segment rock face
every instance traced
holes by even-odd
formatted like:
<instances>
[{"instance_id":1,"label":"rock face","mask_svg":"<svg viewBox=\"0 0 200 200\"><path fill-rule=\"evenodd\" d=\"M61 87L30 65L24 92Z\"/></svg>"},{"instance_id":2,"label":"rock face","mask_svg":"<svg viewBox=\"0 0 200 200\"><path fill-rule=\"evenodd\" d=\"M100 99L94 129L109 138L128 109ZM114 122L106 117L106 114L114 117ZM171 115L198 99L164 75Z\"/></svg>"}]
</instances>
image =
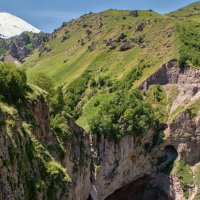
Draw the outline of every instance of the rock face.
<instances>
[{"instance_id":1,"label":"rock face","mask_svg":"<svg viewBox=\"0 0 200 200\"><path fill-rule=\"evenodd\" d=\"M13 118L9 114L5 114L6 118L10 120L11 124L6 124L2 123L0 129L0 167L1 171L0 176L0 199L14 200L17 199L46 199L51 197L57 199L67 199L70 186L70 180L66 175L65 171L62 171L60 166L58 162L53 159L45 149L43 145L46 141L45 140L41 141L39 140L42 130L38 130L42 127L41 126L37 129L29 127L29 125L17 115ZM37 124L37 120L41 122L45 122L44 126L48 127L48 109L44 108L44 101L42 104L40 99L36 102L36 107L40 105L41 110L40 111L44 110L44 115L33 115L35 124ZM54 140L53 139L50 131L48 137L48 141ZM53 173L52 168L56 170L60 171L60 173ZM34 107L33 105L33 111L38 109ZM34 114L38 114L36 111ZM49 190L51 189L53 193ZM56 142L53 144L56 145Z\"/></svg>"},{"instance_id":2,"label":"rock face","mask_svg":"<svg viewBox=\"0 0 200 200\"><path fill-rule=\"evenodd\" d=\"M155 167L155 163L154 156L151 154L146 152L144 148L145 143L153 141L153 132L149 130L149 133L144 136L141 141L136 139L132 136L126 136L117 144L106 139L102 137L100 138L94 137L92 152L93 150L93 173L92 182L93 186L91 191L91 195L93 199L103 200L104 199L111 194L116 190L128 184L137 179L142 177L153 173L156 171Z\"/></svg>"},{"instance_id":3,"label":"rock face","mask_svg":"<svg viewBox=\"0 0 200 200\"><path fill-rule=\"evenodd\" d=\"M195 91L193 92L197 93L200 89L200 70L191 68L192 67L186 66L181 67L177 64L179 63L175 60L172 60L166 64L155 73L146 80L139 88L140 89L148 90L146 89L148 89L150 85L155 84L165 85L170 84L177 84L181 85L186 88L186 87L193 86L195 89Z\"/></svg>"},{"instance_id":4,"label":"rock face","mask_svg":"<svg viewBox=\"0 0 200 200\"><path fill-rule=\"evenodd\" d=\"M30 35L30 34L25 32L21 34L21 35L13 37L8 40L4 40L4 41L6 44L6 46L2 44L0 44L0 46L6 50L4 51L7 51L6 55L3 56L4 60L7 61L11 61L11 58L14 59L19 62L23 62L24 59L31 54L33 50L41 46L42 42L47 40L48 36L48 34L39 33ZM4 52L3 52L1 53L6 53ZM9 56L11 57L10 59Z\"/></svg>"},{"instance_id":5,"label":"rock face","mask_svg":"<svg viewBox=\"0 0 200 200\"><path fill-rule=\"evenodd\" d=\"M190 111L186 110L175 118L166 131L168 133L169 137L167 141L167 143L175 147L177 150L179 154L185 161L191 165L194 165L200 162L200 115L195 118L193 118Z\"/></svg>"},{"instance_id":6,"label":"rock face","mask_svg":"<svg viewBox=\"0 0 200 200\"><path fill-rule=\"evenodd\" d=\"M171 124L170 123L168 127L166 130L166 134L168 135L168 139L160 146L161 150L164 147L169 146L169 145L176 149L179 158L187 162L190 166L194 166L200 162L200 152L199 154L200 146L200 115L198 115L194 118L189 110L186 110L175 118ZM181 184L179 179L175 176L171 176L171 181L170 185L171 189L171 198L175 200L180 200L187 199L183 194L183 189L181 188ZM190 194L189 199L195 199L196 191L195 186L197 189L197 186L193 185L189 186L188 184L188 188L189 194ZM188 176L192 176L190 175L188 174Z\"/></svg>"},{"instance_id":7,"label":"rock face","mask_svg":"<svg viewBox=\"0 0 200 200\"><path fill-rule=\"evenodd\" d=\"M65 159L65 163L69 176L71 177L73 190L72 191L72 199L86 199L89 197L89 193L91 188L91 183L90 179L91 175L90 167L91 159L90 154L89 135L85 134L84 130L77 125L76 124L73 120L69 119L68 118L69 122L70 132L73 133L66 142L65 145L66 151L64 161Z\"/></svg>"},{"instance_id":8,"label":"rock face","mask_svg":"<svg viewBox=\"0 0 200 200\"><path fill-rule=\"evenodd\" d=\"M134 137L134 135L127 135L117 142L111 141L104 137L93 133L88 134L71 119L66 116L66 122L69 128L69 135L62 145L60 143L50 125L50 113L48 105L43 95L40 95L27 106L23 112L12 111L13 108L6 113L0 110L0 199L6 199L10 200L21 199L33 199L40 200L44 199L67 200L85 200L89 199L98 200L126 199L137 200L152 200L156 199L167 200L182 200L187 199L184 194L183 187L179 177L175 175L164 174L163 169L166 169L169 163L181 158L190 165L188 166L194 166L200 162L200 112L195 115L188 108L178 114L169 122L160 128L162 130L150 130L141 137ZM198 98L200 87L200 71L189 67L179 68L176 61L174 59L164 66L142 84L139 89L147 90L152 84L159 84L166 88L172 85L178 87L180 94L184 94L184 98L189 96L192 99ZM194 199L197 193L197 186L187 185L189 191L189 199ZM159 160L160 158L166 158L160 164ZM166 137L163 140L163 131ZM16 114L10 115L11 111ZM172 106L177 107L172 102ZM5 124L5 119L9 122Z\"/></svg>"},{"instance_id":9,"label":"rock face","mask_svg":"<svg viewBox=\"0 0 200 200\"><path fill-rule=\"evenodd\" d=\"M53 199L62 200L87 199L91 188L91 183L90 179L91 175L90 167L91 159L90 154L89 135L86 135L83 129L76 125L72 119L66 119L66 123L68 124L70 134L64 145L65 150L63 151L58 140L50 126L50 113L48 105L43 95L41 95L26 107L25 113L31 121L32 125L27 121L25 116L22 115L22 119L18 114L12 121L11 125L3 124L4 119L12 117L0 112L1 125L0 132L0 167L1 171L0 176L0 199L14 200L19 198L23 199L32 200Z\"/></svg>"},{"instance_id":10,"label":"rock face","mask_svg":"<svg viewBox=\"0 0 200 200\"><path fill-rule=\"evenodd\" d=\"M148 90L151 85L158 84L167 88L174 87L176 87L178 91L178 95L172 105L171 104L170 113L171 113L177 108L181 105L185 105L183 104L189 99L192 101L196 99L200 98L200 70L186 66L184 66L180 67L177 61L178 60L172 60L166 64L161 67L158 71L151 76L144 82L139 86L139 89L146 91Z\"/></svg>"}]
</instances>

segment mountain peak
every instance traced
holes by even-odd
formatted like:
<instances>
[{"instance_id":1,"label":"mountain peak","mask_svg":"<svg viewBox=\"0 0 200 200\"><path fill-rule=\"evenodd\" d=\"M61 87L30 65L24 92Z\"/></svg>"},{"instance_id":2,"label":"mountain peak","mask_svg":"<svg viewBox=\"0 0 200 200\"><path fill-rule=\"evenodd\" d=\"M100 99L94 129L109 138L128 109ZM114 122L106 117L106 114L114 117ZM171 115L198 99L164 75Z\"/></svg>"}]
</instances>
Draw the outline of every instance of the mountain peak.
<instances>
[{"instance_id":1,"label":"mountain peak","mask_svg":"<svg viewBox=\"0 0 200 200\"><path fill-rule=\"evenodd\" d=\"M0 37L3 38L7 38L12 37L16 35L20 35L21 33L25 31L37 33L41 31L30 24L23 20L9 13L3 12L1 12L0 15Z\"/></svg>"}]
</instances>

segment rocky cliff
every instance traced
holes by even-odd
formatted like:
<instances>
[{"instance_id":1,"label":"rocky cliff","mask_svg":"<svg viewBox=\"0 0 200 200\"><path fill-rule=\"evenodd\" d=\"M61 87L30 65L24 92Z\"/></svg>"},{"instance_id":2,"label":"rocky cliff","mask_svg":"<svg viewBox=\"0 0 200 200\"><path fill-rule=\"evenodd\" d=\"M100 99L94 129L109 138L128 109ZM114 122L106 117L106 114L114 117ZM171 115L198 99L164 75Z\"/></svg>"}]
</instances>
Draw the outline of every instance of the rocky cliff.
<instances>
[{"instance_id":1,"label":"rocky cliff","mask_svg":"<svg viewBox=\"0 0 200 200\"><path fill-rule=\"evenodd\" d=\"M87 199L91 188L91 184L90 179L91 175L90 168L91 161L89 140L89 136L85 134L83 129L76 125L74 121L66 117L66 123L69 127L69 136L62 145L50 125L50 111L44 94L38 94L33 98L27 100L28 103L18 110L13 106L2 103L0 106L1 131L0 142L0 147L1 151L0 155L0 166L2 172L0 176L0 199L6 199L10 200L19 199L81 199Z\"/></svg>"},{"instance_id":2,"label":"rocky cliff","mask_svg":"<svg viewBox=\"0 0 200 200\"><path fill-rule=\"evenodd\" d=\"M135 138L132 136L126 136L118 143L113 142L108 140L102 136L101 138L95 137L93 139L93 145L92 149L93 155L92 163L93 171L92 182L93 186L91 191L91 195L93 199L98 199L102 200L106 198L110 194L116 190L132 182L137 179L150 174L155 173L155 163L156 161L154 155L150 153L147 153L144 147L146 143L153 143L154 131L150 131L142 138Z\"/></svg>"},{"instance_id":3,"label":"rocky cliff","mask_svg":"<svg viewBox=\"0 0 200 200\"><path fill-rule=\"evenodd\" d=\"M178 88L172 102L166 106L171 114L165 124L161 125L156 129L152 129L139 137L128 135L125 136L118 142L110 140L102 135L98 135L94 133L88 134L71 119L66 116L66 123L69 128L69 134L63 143L60 142L50 124L50 111L44 95L40 94L33 98L28 100L26 105L22 108L18 108L4 103L0 103L0 167L1 171L0 176L0 199L6 199L10 200L19 199L56 199L63 200L67 199L80 200L84 200L91 199L96 200L111 199L139 199L148 200L159 199L164 200L195 199L199 198L200 185L198 180L199 174L200 152L200 115L198 106L200 86L200 71L189 67L179 68L176 61L172 61L165 65L157 72L144 82L140 87L146 94L153 84L160 84L170 99L170 90L172 86ZM191 101L181 100L189 97Z\"/></svg>"},{"instance_id":4,"label":"rocky cliff","mask_svg":"<svg viewBox=\"0 0 200 200\"><path fill-rule=\"evenodd\" d=\"M41 47L40 50L40 52L43 51L42 47L43 42L47 41L48 39L48 34L44 33L39 33L37 34L35 33L24 32L18 36L13 37L8 39L1 39L0 44L0 50L1 48L0 55L1 61L10 62L17 64L24 62L24 59L30 55L35 49Z\"/></svg>"},{"instance_id":5,"label":"rocky cliff","mask_svg":"<svg viewBox=\"0 0 200 200\"><path fill-rule=\"evenodd\" d=\"M46 146L51 145L57 146L58 142L54 137L49 127L48 108L44 102L43 97L38 97L36 102L28 106L27 110L18 112L15 108L7 105L1 104L1 117L2 121L1 126L0 143L0 166L1 170L0 177L0 199L6 199L10 200L19 199L66 199L70 188L71 180L67 173L67 171L58 160L52 156ZM29 116L30 111L34 111ZM24 115L28 115L25 120Z\"/></svg>"}]
</instances>

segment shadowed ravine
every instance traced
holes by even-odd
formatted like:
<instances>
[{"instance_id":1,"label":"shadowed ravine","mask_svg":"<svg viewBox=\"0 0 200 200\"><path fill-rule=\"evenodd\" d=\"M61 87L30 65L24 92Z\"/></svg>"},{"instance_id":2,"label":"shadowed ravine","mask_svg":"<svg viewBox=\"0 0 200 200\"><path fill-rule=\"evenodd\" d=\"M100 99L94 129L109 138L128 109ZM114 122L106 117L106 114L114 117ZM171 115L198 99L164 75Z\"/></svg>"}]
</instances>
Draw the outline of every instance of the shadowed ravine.
<instances>
[{"instance_id":1,"label":"shadowed ravine","mask_svg":"<svg viewBox=\"0 0 200 200\"><path fill-rule=\"evenodd\" d=\"M170 200L169 193L169 180L167 176L163 175L159 175L155 177L146 176L139 179L120 189L114 192L113 194L106 198L106 200L159 200Z\"/></svg>"}]
</instances>

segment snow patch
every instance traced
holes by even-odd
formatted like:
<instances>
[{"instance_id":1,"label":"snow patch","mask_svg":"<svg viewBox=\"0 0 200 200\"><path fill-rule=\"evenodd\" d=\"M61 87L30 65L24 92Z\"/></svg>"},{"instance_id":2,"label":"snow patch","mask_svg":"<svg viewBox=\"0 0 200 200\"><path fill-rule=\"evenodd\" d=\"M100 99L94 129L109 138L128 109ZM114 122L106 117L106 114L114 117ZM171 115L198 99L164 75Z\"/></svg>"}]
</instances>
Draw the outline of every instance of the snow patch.
<instances>
[{"instance_id":1,"label":"snow patch","mask_svg":"<svg viewBox=\"0 0 200 200\"><path fill-rule=\"evenodd\" d=\"M11 14L7 13L0 13L0 37L3 38L7 38L12 37L18 35L22 34L21 33L26 31L35 33L39 33L41 31L30 24L23 20Z\"/></svg>"}]
</instances>

